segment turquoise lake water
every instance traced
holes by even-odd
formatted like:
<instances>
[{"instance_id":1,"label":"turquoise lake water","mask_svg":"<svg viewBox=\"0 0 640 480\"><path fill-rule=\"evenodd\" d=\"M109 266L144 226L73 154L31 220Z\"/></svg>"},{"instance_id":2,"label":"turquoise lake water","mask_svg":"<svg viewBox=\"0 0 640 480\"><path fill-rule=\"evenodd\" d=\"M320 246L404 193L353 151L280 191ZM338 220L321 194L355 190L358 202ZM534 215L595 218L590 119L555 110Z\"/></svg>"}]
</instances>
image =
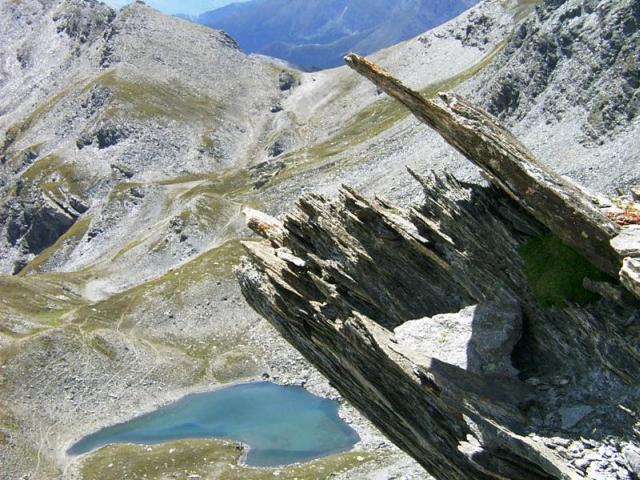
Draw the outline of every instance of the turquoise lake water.
<instances>
[{"instance_id":1,"label":"turquoise lake water","mask_svg":"<svg viewBox=\"0 0 640 480\"><path fill-rule=\"evenodd\" d=\"M306 461L330 454L349 450L359 439L359 435L339 417L337 402L315 396L300 387L285 387L266 382L259 382L233 386L205 393L192 394L150 413L135 418L127 422L106 428L85 437L68 450L69 455L79 455L113 443L156 444L174 440L190 438L214 438L240 441L250 446L245 463L252 466L277 466Z\"/></svg>"}]
</instances>

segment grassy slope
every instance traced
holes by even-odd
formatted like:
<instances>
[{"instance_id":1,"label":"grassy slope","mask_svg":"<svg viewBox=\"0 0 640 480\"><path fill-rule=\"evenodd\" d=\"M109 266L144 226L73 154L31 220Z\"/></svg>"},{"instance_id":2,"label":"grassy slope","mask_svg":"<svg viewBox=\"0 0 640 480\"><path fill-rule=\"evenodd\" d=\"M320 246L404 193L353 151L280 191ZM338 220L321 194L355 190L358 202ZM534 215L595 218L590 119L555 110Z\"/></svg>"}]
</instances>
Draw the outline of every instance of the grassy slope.
<instances>
[{"instance_id":1,"label":"grassy slope","mask_svg":"<svg viewBox=\"0 0 640 480\"><path fill-rule=\"evenodd\" d=\"M213 478L221 480L256 480L268 478L278 478L288 480L320 480L327 479L361 465L376 462L369 454L356 452L334 455L301 465L276 468L254 468L238 465L242 453L233 442L205 440L188 440L147 447L136 445L117 445L106 447L89 456L84 462L81 469L82 477L86 480L95 480L148 479L185 478L191 475L199 475L193 478Z\"/></svg>"}]
</instances>

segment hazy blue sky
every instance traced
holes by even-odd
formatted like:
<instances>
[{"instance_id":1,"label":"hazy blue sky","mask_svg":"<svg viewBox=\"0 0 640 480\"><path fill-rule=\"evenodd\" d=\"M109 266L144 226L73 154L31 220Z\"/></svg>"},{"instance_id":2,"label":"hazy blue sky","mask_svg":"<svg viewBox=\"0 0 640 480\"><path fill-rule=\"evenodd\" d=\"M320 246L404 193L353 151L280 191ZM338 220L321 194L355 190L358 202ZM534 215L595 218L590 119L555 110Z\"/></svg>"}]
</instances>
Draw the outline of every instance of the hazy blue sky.
<instances>
[{"instance_id":1,"label":"hazy blue sky","mask_svg":"<svg viewBox=\"0 0 640 480\"><path fill-rule=\"evenodd\" d=\"M179 13L190 14L196 14L215 9L228 4L240 1L247 1L245 0L143 0L149 5L156 9L168 14L175 14ZM106 3L114 7L121 7L132 2L134 0L102 0Z\"/></svg>"}]
</instances>

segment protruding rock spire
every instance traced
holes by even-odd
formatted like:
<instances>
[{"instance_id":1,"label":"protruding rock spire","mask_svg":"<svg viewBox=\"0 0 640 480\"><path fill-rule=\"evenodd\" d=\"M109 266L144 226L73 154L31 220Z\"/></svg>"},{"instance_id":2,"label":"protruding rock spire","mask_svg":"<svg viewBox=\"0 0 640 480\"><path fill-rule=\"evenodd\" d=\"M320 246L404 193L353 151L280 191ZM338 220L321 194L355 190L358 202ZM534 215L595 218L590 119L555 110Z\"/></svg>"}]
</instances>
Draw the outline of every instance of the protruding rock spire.
<instances>
[{"instance_id":1,"label":"protruding rock spire","mask_svg":"<svg viewBox=\"0 0 640 480\"><path fill-rule=\"evenodd\" d=\"M608 243L618 234L619 228L604 215L584 191L538 162L528 150L504 127L492 116L452 93L440 93L441 102L424 98L420 93L409 88L382 68L358 54L350 54L345 57L346 63L385 92L402 103L421 121L435 130L450 144L483 170L491 181L515 200L565 242L573 247L600 269L616 277L622 265L622 259Z\"/></svg>"}]
</instances>

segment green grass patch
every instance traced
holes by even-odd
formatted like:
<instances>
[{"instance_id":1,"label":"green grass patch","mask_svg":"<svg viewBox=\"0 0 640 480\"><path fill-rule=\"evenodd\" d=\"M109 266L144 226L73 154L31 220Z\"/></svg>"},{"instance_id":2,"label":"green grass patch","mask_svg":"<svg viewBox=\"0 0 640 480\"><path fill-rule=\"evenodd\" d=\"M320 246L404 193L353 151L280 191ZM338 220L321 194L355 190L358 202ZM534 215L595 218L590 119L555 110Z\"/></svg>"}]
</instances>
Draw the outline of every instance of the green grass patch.
<instances>
[{"instance_id":1,"label":"green grass patch","mask_svg":"<svg viewBox=\"0 0 640 480\"><path fill-rule=\"evenodd\" d=\"M75 84L64 89L48 99L40 103L39 106L18 122L10 126L5 133L4 145L0 149L0 151L5 151L20 139L21 136L25 133L36 123L50 112L65 96L69 94L71 90L76 84Z\"/></svg>"},{"instance_id":2,"label":"green grass patch","mask_svg":"<svg viewBox=\"0 0 640 480\"><path fill-rule=\"evenodd\" d=\"M20 176L25 183L25 189L33 188L37 188L43 192L48 193L54 198L59 199L65 198L61 191L64 190L75 195L81 195L84 188L83 182L74 165L56 154L50 154L35 162Z\"/></svg>"},{"instance_id":3,"label":"green grass patch","mask_svg":"<svg viewBox=\"0 0 640 480\"><path fill-rule=\"evenodd\" d=\"M91 304L84 305L74 313L74 323L79 324L86 331L90 331L100 328L113 328L117 323L125 330L133 326L129 322L131 312L138 306L146 300L161 297L178 304L182 303L182 297L192 285L200 283L207 277L218 279L231 278L233 268L238 262L244 251L241 246L239 240L228 241L217 247L211 249L185 264L157 278L115 294L104 300Z\"/></svg>"},{"instance_id":4,"label":"green grass patch","mask_svg":"<svg viewBox=\"0 0 640 480\"><path fill-rule=\"evenodd\" d=\"M102 355L110 360L114 360L116 357L116 353L112 346L98 333L94 332L89 341L89 346Z\"/></svg>"},{"instance_id":5,"label":"green grass patch","mask_svg":"<svg viewBox=\"0 0 640 480\"><path fill-rule=\"evenodd\" d=\"M156 344L160 343L178 351L194 360L197 365L197 369L192 368L190 372L195 382L200 384L225 383L258 376L262 370L255 357L255 352L245 345L246 339L243 334L225 334L221 332L216 332L220 334L201 338L196 341L172 335L160 338L148 338L148 340Z\"/></svg>"},{"instance_id":6,"label":"green grass patch","mask_svg":"<svg viewBox=\"0 0 640 480\"><path fill-rule=\"evenodd\" d=\"M236 196L250 192L251 186L251 180L249 172L245 169L230 168L232 169L225 169L210 173L182 176L160 181L158 184L164 186L178 186L185 183L200 182L198 185L181 194L186 199L192 198L202 192L214 193L219 195Z\"/></svg>"},{"instance_id":7,"label":"green grass patch","mask_svg":"<svg viewBox=\"0 0 640 480\"><path fill-rule=\"evenodd\" d=\"M13 171L18 172L31 163L36 158L39 156L43 145L42 143L37 143L21 150L15 150L8 153L4 156L7 167Z\"/></svg>"},{"instance_id":8,"label":"green grass patch","mask_svg":"<svg viewBox=\"0 0 640 480\"><path fill-rule=\"evenodd\" d=\"M141 187L144 185L139 182L120 182L113 187L109 193L108 201L120 201L125 200L131 198L131 191L135 188Z\"/></svg>"},{"instance_id":9,"label":"green grass patch","mask_svg":"<svg viewBox=\"0 0 640 480\"><path fill-rule=\"evenodd\" d=\"M63 280L55 276L44 275L32 276L24 278L0 274L0 290L2 294L0 301L0 313L3 309L8 308L36 318L44 318L49 320L55 312L61 312L66 311L75 306L82 304L83 300L80 296L72 292L66 285Z\"/></svg>"},{"instance_id":10,"label":"green grass patch","mask_svg":"<svg viewBox=\"0 0 640 480\"><path fill-rule=\"evenodd\" d=\"M195 119L215 123L222 115L223 106L220 101L211 97L190 92L186 86L173 82L152 82L145 78L126 78L115 68L99 76L83 90L87 91L98 85L108 88L113 93L105 113L105 117L114 117L122 113L142 120L164 118L192 123Z\"/></svg>"},{"instance_id":11,"label":"green grass patch","mask_svg":"<svg viewBox=\"0 0 640 480\"><path fill-rule=\"evenodd\" d=\"M524 261L524 271L530 288L541 303L546 306L561 306L569 302L581 304L587 304L600 299L598 295L587 290L583 286L584 277L596 281L611 281L610 277L600 271L572 248L553 235L546 235L532 239L518 249Z\"/></svg>"},{"instance_id":12,"label":"green grass patch","mask_svg":"<svg viewBox=\"0 0 640 480\"><path fill-rule=\"evenodd\" d=\"M162 294L168 296L179 295L184 291L188 290L191 285L198 283L206 277L218 279L231 278L233 267L235 267L244 252L239 240L235 239L228 241L217 247L211 249L185 264L174 270L167 273L153 282L162 289Z\"/></svg>"},{"instance_id":13,"label":"green grass patch","mask_svg":"<svg viewBox=\"0 0 640 480\"><path fill-rule=\"evenodd\" d=\"M114 445L105 447L90 455L83 461L80 472L82 480L105 480L142 479L157 480L171 478L186 478L190 475L197 475L203 478L214 478L220 480L261 480L278 478L285 480L323 480L333 477L336 473L345 472L363 463L372 461L372 456L366 453L356 452L334 455L306 463L287 467L269 468L254 468L238 465L242 452L236 448L235 442L216 440L184 440L152 446L132 445Z\"/></svg>"},{"instance_id":14,"label":"green grass patch","mask_svg":"<svg viewBox=\"0 0 640 480\"><path fill-rule=\"evenodd\" d=\"M188 209L184 211L191 213L188 219L184 220L184 224L193 223L200 232L210 232L219 229L219 235L225 238L229 232L223 227L239 215L239 205L219 195L207 193L201 193L197 199L192 203L191 207L193 210Z\"/></svg>"},{"instance_id":15,"label":"green grass patch","mask_svg":"<svg viewBox=\"0 0 640 480\"><path fill-rule=\"evenodd\" d=\"M24 338L61 325L63 316L84 303L83 299L71 290L70 285L59 275L41 274L27 277L0 275L0 290L2 294L0 298L0 333L15 339Z\"/></svg>"},{"instance_id":16,"label":"green grass patch","mask_svg":"<svg viewBox=\"0 0 640 480\"><path fill-rule=\"evenodd\" d=\"M141 237L124 245L113 257L110 262L114 262L118 260L128 253L132 251L139 246L143 244L149 237Z\"/></svg>"}]
</instances>

